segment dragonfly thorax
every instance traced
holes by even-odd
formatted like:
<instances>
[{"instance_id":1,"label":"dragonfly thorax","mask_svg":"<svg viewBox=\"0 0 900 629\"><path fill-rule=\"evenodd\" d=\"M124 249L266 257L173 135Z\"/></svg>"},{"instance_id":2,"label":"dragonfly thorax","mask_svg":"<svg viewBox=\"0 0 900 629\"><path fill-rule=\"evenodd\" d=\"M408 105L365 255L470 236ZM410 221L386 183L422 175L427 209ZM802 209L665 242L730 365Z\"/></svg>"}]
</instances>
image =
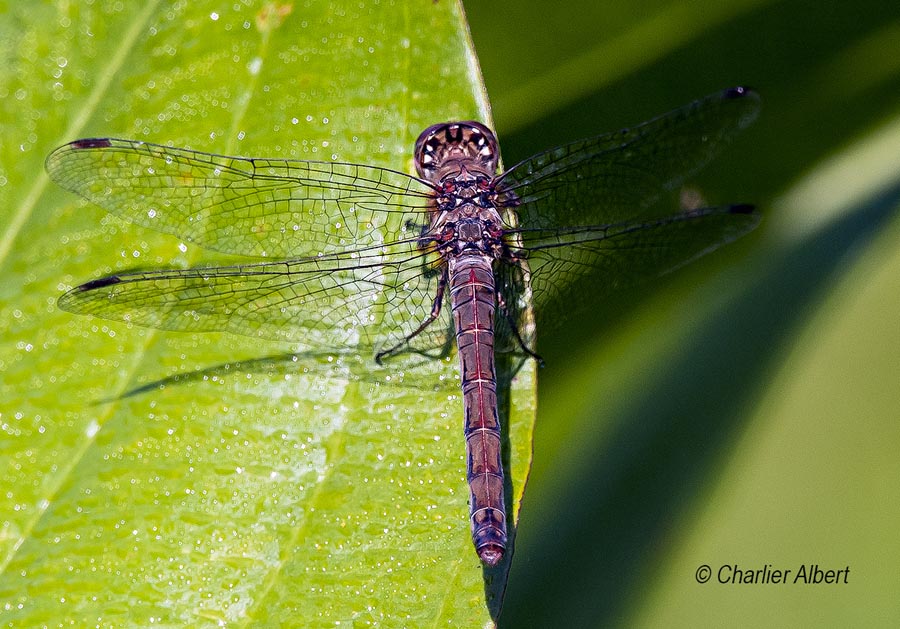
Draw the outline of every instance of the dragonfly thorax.
<instances>
[{"instance_id":1,"label":"dragonfly thorax","mask_svg":"<svg viewBox=\"0 0 900 629\"><path fill-rule=\"evenodd\" d=\"M484 208L495 208L496 193L490 179L483 175L471 175L463 165L459 172L447 176L440 184L440 194L436 199L437 208L446 211L457 209L464 213L468 212L472 213Z\"/></svg>"},{"instance_id":2,"label":"dragonfly thorax","mask_svg":"<svg viewBox=\"0 0 900 629\"><path fill-rule=\"evenodd\" d=\"M505 251L502 225L499 215L493 210L443 212L432 227L431 234L425 241L434 243L443 257L449 259L461 255L473 254L486 255L492 258L501 258ZM466 206L470 210L475 210L474 206Z\"/></svg>"},{"instance_id":3,"label":"dragonfly thorax","mask_svg":"<svg viewBox=\"0 0 900 629\"><path fill-rule=\"evenodd\" d=\"M478 219L464 219L458 223L456 232L459 240L465 243L475 243L481 241L485 230L485 226L484 222Z\"/></svg>"},{"instance_id":4,"label":"dragonfly thorax","mask_svg":"<svg viewBox=\"0 0 900 629\"><path fill-rule=\"evenodd\" d=\"M458 178L467 174L484 176L490 178L496 172L498 164L498 147L496 137L486 126L474 121L440 123L427 128L418 138L415 147L414 160L417 173L423 178L435 183L443 182L449 178Z\"/></svg>"}]
</instances>

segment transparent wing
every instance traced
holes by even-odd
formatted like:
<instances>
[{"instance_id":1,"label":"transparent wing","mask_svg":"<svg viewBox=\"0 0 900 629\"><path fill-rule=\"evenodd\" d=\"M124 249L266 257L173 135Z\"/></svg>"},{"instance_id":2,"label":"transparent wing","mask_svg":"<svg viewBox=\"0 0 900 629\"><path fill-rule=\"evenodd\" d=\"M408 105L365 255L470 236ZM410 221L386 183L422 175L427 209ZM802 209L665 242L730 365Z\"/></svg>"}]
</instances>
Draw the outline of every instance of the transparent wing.
<instances>
[{"instance_id":1,"label":"transparent wing","mask_svg":"<svg viewBox=\"0 0 900 629\"><path fill-rule=\"evenodd\" d=\"M657 201L662 193L677 186L708 163L730 138L753 121L759 110L759 95L745 88L736 88L705 98L636 127L569 144L528 158L499 177L497 182L502 188L500 203L514 209L519 227L508 231L511 241L519 240L511 250L526 259L530 272L530 286L538 330L555 328L576 311L595 306L606 293L671 271L754 229L760 218L747 204L680 211ZM502 283L504 299L512 301L519 279ZM519 274L508 272L504 276L515 279Z\"/></svg>"},{"instance_id":2,"label":"transparent wing","mask_svg":"<svg viewBox=\"0 0 900 629\"><path fill-rule=\"evenodd\" d=\"M421 252L413 241L393 244L387 253L381 248L303 259L221 267L125 273L88 282L65 293L58 301L61 309L163 329L182 331L224 331L270 339L296 342L304 350L338 351L348 348L372 349L373 353L400 345L428 316L437 290L439 270L435 268L435 254ZM449 313L445 313L404 350L423 351L444 347L448 341Z\"/></svg>"},{"instance_id":3,"label":"transparent wing","mask_svg":"<svg viewBox=\"0 0 900 629\"><path fill-rule=\"evenodd\" d=\"M229 157L121 139L83 139L61 146L48 156L45 167L53 181L122 218L222 252L245 255L279 257L302 257L339 252L349 248L363 248L409 237L410 225L428 225L425 213L433 192L427 183L400 172L369 166L340 163Z\"/></svg>"},{"instance_id":4,"label":"transparent wing","mask_svg":"<svg viewBox=\"0 0 900 629\"><path fill-rule=\"evenodd\" d=\"M748 88L734 88L705 98L635 127L564 145L526 159L499 176L495 183L507 190L501 204L517 204L518 225L524 229L540 229L564 226L611 225L653 214L653 204L665 191L675 188L709 162L734 134L751 123L759 112L759 96Z\"/></svg>"},{"instance_id":5,"label":"transparent wing","mask_svg":"<svg viewBox=\"0 0 900 629\"><path fill-rule=\"evenodd\" d=\"M565 230L532 231L521 234L524 248L518 251L527 257L527 263L531 273L530 284L538 331L554 329L566 321L571 314L602 303L603 297L617 289L633 285L675 270L752 230L761 219L751 206L736 205L692 210L643 221L627 222L600 227L572 228Z\"/></svg>"}]
</instances>

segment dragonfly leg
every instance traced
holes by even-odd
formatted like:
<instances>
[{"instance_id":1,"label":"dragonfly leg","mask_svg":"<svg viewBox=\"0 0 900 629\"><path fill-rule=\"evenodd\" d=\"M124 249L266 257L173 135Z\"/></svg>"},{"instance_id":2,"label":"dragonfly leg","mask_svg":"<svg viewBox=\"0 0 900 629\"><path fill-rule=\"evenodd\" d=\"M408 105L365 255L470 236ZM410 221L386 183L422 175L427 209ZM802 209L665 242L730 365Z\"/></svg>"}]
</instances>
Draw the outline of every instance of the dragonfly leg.
<instances>
[{"instance_id":1,"label":"dragonfly leg","mask_svg":"<svg viewBox=\"0 0 900 629\"><path fill-rule=\"evenodd\" d=\"M539 365L543 366L544 362L543 358L530 348L526 344L519 331L517 323L512 316L501 293L498 290L497 297L498 308L505 318L517 341L522 350L530 357L538 361Z\"/></svg>"},{"instance_id":2,"label":"dragonfly leg","mask_svg":"<svg viewBox=\"0 0 900 629\"><path fill-rule=\"evenodd\" d=\"M399 352L403 348L409 344L409 342L422 332L440 316L443 298L448 279L446 268L441 274L430 314L426 318L415 330L398 343L391 347L376 354L375 359L379 365L383 364L384 359Z\"/></svg>"}]
</instances>

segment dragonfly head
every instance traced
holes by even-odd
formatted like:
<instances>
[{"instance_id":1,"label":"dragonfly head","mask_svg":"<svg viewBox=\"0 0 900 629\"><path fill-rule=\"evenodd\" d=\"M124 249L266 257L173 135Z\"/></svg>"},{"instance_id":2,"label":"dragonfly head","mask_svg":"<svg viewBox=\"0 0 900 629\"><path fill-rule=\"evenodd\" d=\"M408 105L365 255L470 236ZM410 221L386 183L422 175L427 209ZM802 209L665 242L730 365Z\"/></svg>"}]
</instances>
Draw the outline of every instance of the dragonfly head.
<instances>
[{"instance_id":1,"label":"dragonfly head","mask_svg":"<svg viewBox=\"0 0 900 629\"><path fill-rule=\"evenodd\" d=\"M422 132L416 142L414 156L415 166L419 176L431 182L438 183L465 170L470 173L481 174L491 177L496 173L499 158L498 143L492 131L480 123L471 121L442 123L433 125Z\"/></svg>"}]
</instances>

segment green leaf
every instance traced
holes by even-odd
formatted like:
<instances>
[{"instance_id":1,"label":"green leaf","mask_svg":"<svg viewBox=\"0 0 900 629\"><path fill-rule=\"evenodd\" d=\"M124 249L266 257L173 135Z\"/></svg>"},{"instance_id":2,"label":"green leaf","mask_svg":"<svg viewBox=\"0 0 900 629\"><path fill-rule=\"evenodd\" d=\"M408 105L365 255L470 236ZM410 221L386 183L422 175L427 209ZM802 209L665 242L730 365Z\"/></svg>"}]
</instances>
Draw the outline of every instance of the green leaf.
<instances>
[{"instance_id":1,"label":"green leaf","mask_svg":"<svg viewBox=\"0 0 900 629\"><path fill-rule=\"evenodd\" d=\"M341 623L419 626L490 624L500 609L510 559L494 570L482 569L470 540L456 357L378 368L367 358L292 355L289 347L223 334L173 334L71 315L55 308L57 296L73 284L125 269L220 262L221 257L122 222L52 186L43 172L43 158L54 146L77 137L119 136L236 155L361 162L411 172L411 147L420 130L438 121L489 117L461 9L454 3L248 2L14 4L0 18L5 65L0 80L3 132L0 165L2 295L0 361L0 484L0 620L13 625L185 625L330 626ZM514 521L529 467L534 409L534 372L528 363L519 371L508 368L506 399Z\"/></svg>"}]
</instances>

